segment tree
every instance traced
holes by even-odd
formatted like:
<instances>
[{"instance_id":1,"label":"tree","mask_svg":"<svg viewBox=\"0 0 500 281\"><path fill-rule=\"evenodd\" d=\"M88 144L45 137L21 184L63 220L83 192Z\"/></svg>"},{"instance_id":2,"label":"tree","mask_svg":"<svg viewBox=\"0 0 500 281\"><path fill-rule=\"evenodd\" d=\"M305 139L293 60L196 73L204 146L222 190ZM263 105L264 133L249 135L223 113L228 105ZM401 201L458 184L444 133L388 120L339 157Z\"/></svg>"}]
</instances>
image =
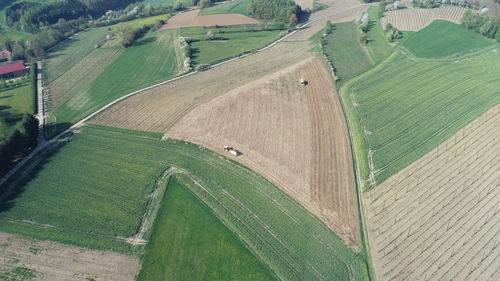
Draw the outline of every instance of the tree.
<instances>
[{"instance_id":1,"label":"tree","mask_svg":"<svg viewBox=\"0 0 500 281\"><path fill-rule=\"evenodd\" d=\"M134 31L130 25L124 23L120 23L116 28L117 33L121 41L122 46L126 48L127 47L131 46L134 42L135 38Z\"/></svg>"},{"instance_id":2,"label":"tree","mask_svg":"<svg viewBox=\"0 0 500 281\"><path fill-rule=\"evenodd\" d=\"M293 13L293 14L290 15L289 22L290 27L292 27L292 28L296 26L298 21L297 15Z\"/></svg>"},{"instance_id":3,"label":"tree","mask_svg":"<svg viewBox=\"0 0 500 281\"><path fill-rule=\"evenodd\" d=\"M210 30L207 32L207 37L211 40L213 40L215 36L214 32Z\"/></svg>"},{"instance_id":4,"label":"tree","mask_svg":"<svg viewBox=\"0 0 500 281\"><path fill-rule=\"evenodd\" d=\"M199 1L198 5L200 8L204 8L209 6L211 3L211 1L209 0L202 0L200 1Z\"/></svg>"},{"instance_id":5,"label":"tree","mask_svg":"<svg viewBox=\"0 0 500 281\"><path fill-rule=\"evenodd\" d=\"M325 30L326 34L328 34L332 32L333 31L333 27L334 27L331 21L329 19L326 23Z\"/></svg>"}]
</instances>

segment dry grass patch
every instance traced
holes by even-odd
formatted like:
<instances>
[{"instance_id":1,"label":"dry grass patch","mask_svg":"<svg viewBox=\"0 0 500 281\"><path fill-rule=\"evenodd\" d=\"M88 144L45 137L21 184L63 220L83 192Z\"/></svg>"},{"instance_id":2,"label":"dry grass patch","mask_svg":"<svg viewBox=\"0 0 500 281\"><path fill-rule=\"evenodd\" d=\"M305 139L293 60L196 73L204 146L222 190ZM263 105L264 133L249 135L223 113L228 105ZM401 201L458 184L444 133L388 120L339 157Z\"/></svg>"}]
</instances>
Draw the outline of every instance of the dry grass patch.
<instances>
[{"instance_id":1,"label":"dry grass patch","mask_svg":"<svg viewBox=\"0 0 500 281\"><path fill-rule=\"evenodd\" d=\"M50 280L54 281L61 280L67 281L78 280L109 280L124 281L128 280L133 281L139 270L139 262L136 258L129 256L106 251L90 250L78 247L47 241L37 241L10 234L0 232L0 279L3 280L30 280Z\"/></svg>"},{"instance_id":2,"label":"dry grass patch","mask_svg":"<svg viewBox=\"0 0 500 281\"><path fill-rule=\"evenodd\" d=\"M235 89L196 108L177 123L167 132L168 136L200 144L221 153L224 145L234 146L244 154L234 159L256 171L275 184L309 210L343 238L348 245L355 248L359 246L359 227L351 155L348 136L343 115L328 68L320 57L312 57L285 69L274 73ZM298 82L302 78L310 83L304 87Z\"/></svg>"},{"instance_id":3,"label":"dry grass patch","mask_svg":"<svg viewBox=\"0 0 500 281\"><path fill-rule=\"evenodd\" d=\"M500 276L500 252L498 246L498 241L500 226L500 191L498 187L500 176L500 133L498 126L500 119L500 105L497 105L420 159L369 192L365 193L363 198L368 226L369 244L372 250L372 260L379 280L497 280Z\"/></svg>"},{"instance_id":4,"label":"dry grass patch","mask_svg":"<svg viewBox=\"0 0 500 281\"><path fill-rule=\"evenodd\" d=\"M162 29L174 29L183 27L202 26L213 26L218 25L222 26L231 25L254 24L258 24L259 21L241 14L223 14L200 16L198 14L201 10L190 10L192 11L181 12L169 19Z\"/></svg>"},{"instance_id":5,"label":"dry grass patch","mask_svg":"<svg viewBox=\"0 0 500 281\"><path fill-rule=\"evenodd\" d=\"M438 19L445 20L460 24L463 16L467 8L452 6L442 6L438 8L428 9L413 8L390 11L386 12L384 17L382 19L382 26L385 27L389 23L400 30L413 31L417 31L424 28L433 21Z\"/></svg>"}]
</instances>

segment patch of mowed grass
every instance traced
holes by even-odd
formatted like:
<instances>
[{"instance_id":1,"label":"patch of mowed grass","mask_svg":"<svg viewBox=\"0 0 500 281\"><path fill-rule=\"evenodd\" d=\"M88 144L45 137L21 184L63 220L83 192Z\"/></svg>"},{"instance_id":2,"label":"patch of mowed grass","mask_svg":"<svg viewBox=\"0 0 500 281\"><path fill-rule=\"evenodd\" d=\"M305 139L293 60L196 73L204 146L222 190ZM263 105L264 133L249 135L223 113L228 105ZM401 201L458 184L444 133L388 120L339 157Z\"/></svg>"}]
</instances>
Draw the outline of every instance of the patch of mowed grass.
<instances>
[{"instance_id":1,"label":"patch of mowed grass","mask_svg":"<svg viewBox=\"0 0 500 281\"><path fill-rule=\"evenodd\" d=\"M139 28L145 25L149 25L154 24L158 21L160 20L165 21L169 19L170 18L170 14L162 14L164 15L160 15L142 18L137 19L125 22L123 24L130 26L133 28Z\"/></svg>"},{"instance_id":2,"label":"patch of mowed grass","mask_svg":"<svg viewBox=\"0 0 500 281\"><path fill-rule=\"evenodd\" d=\"M500 53L497 47L456 59L447 59L421 60L408 57L401 53L395 53L387 61L366 73L351 80L341 88L341 95L349 120L358 162L365 189L380 183L421 157L500 101ZM372 159L373 166L370 170L370 159ZM370 181L370 173L373 177Z\"/></svg>"},{"instance_id":3,"label":"patch of mowed grass","mask_svg":"<svg viewBox=\"0 0 500 281\"><path fill-rule=\"evenodd\" d=\"M251 2L251 0L237 0L229 2L220 4L205 8L200 11L199 15L204 15L227 14L231 14L229 13L236 14L240 14L248 16L248 11L247 7Z\"/></svg>"},{"instance_id":4,"label":"patch of mowed grass","mask_svg":"<svg viewBox=\"0 0 500 281\"><path fill-rule=\"evenodd\" d=\"M368 51L371 57L376 64L380 63L388 57L393 51L393 49L386 38L379 19L378 18L378 7L369 7L367 12L369 17L369 29L366 36L368 41L367 45Z\"/></svg>"},{"instance_id":5,"label":"patch of mowed grass","mask_svg":"<svg viewBox=\"0 0 500 281\"><path fill-rule=\"evenodd\" d=\"M19 233L43 239L50 239L90 247L110 248L123 251L128 249L124 242L114 239L115 236L128 237L137 229L138 216L134 210L144 209L145 198L158 178L167 168L174 167L183 170L188 178L183 184L204 204L281 280L368 280L366 262L363 255L352 252L338 237L317 219L276 187L254 172L225 157L192 144L176 141L161 141L161 134L155 136L97 126L84 126L61 151L39 165L38 172L32 172L26 182L15 185L17 194L8 201L4 201L0 215L0 230ZM22 220L32 220L31 224ZM22 170L17 177L24 175Z\"/></svg>"},{"instance_id":6,"label":"patch of mowed grass","mask_svg":"<svg viewBox=\"0 0 500 281\"><path fill-rule=\"evenodd\" d=\"M173 280L276 280L272 273L246 248L244 244L215 217L207 206L201 203L177 178L182 175L170 177L160 211L156 220L152 235L147 246L141 270L136 280L156 281Z\"/></svg>"},{"instance_id":7,"label":"patch of mowed grass","mask_svg":"<svg viewBox=\"0 0 500 281\"><path fill-rule=\"evenodd\" d=\"M195 65L202 64L211 64L222 61L227 58L248 52L259 48L271 43L279 37L281 30L265 31L267 30L250 31L261 28L257 26L253 27L234 28L185 28L180 32L184 36L188 36L201 40L191 43L192 60ZM207 31L212 31L215 35L214 40L207 40Z\"/></svg>"},{"instance_id":8,"label":"patch of mowed grass","mask_svg":"<svg viewBox=\"0 0 500 281\"><path fill-rule=\"evenodd\" d=\"M347 22L343 23L338 23L334 25L334 30L323 39L323 48L326 55L332 62L335 68L338 79L337 84L341 84L358 75L365 72L374 66L374 65L366 51L360 44L358 38L358 31L354 22Z\"/></svg>"},{"instance_id":9,"label":"patch of mowed grass","mask_svg":"<svg viewBox=\"0 0 500 281\"><path fill-rule=\"evenodd\" d=\"M178 31L174 30L163 30L148 34L145 38L138 41L136 45L127 48L107 66L103 69L101 74L91 81L86 86L85 95L75 95L69 98L53 112L51 114L48 119L49 127L47 132L49 136L53 136L106 104L119 97L140 89L166 80L176 75L181 71L176 39L178 35ZM58 126L58 124L65 124L65 126Z\"/></svg>"},{"instance_id":10,"label":"patch of mowed grass","mask_svg":"<svg viewBox=\"0 0 500 281\"><path fill-rule=\"evenodd\" d=\"M95 28L84 30L59 44L49 50L49 58L44 61L44 84L47 84L53 81L63 74L93 51L97 43L105 38L108 33L107 27L100 28Z\"/></svg>"},{"instance_id":11,"label":"patch of mowed grass","mask_svg":"<svg viewBox=\"0 0 500 281\"><path fill-rule=\"evenodd\" d=\"M424 58L434 58L451 56L486 47L494 44L494 41L487 38L475 32L466 29L460 25L444 20L435 20L430 25L419 31L410 35L402 44L402 45L416 56Z\"/></svg>"},{"instance_id":12,"label":"patch of mowed grass","mask_svg":"<svg viewBox=\"0 0 500 281\"><path fill-rule=\"evenodd\" d=\"M0 92L0 117L2 120L0 123L0 142L4 140L9 134L13 132L21 120L23 114L34 114L34 103L35 101L34 92L29 82L23 82L19 87L3 91Z\"/></svg>"}]
</instances>

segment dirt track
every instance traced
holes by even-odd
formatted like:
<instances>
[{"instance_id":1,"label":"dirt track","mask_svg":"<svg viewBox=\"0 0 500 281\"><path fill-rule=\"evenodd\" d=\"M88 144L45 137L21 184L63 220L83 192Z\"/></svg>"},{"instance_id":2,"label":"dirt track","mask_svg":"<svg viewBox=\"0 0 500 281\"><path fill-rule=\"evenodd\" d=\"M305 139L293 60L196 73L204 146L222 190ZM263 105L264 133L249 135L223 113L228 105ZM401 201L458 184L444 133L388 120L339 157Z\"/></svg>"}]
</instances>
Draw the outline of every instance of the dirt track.
<instances>
[{"instance_id":1,"label":"dirt track","mask_svg":"<svg viewBox=\"0 0 500 281\"><path fill-rule=\"evenodd\" d=\"M2 277L2 273L7 274L17 268L27 268L34 271L35 278L28 280L49 280L54 281L91 280L87 278L90 278L101 281L125 281L134 279L139 270L139 262L136 258L107 251L102 251L90 250L48 241L36 241L5 233L0 233L0 277ZM19 277L19 279L7 279L10 280L26 280Z\"/></svg>"},{"instance_id":2,"label":"dirt track","mask_svg":"<svg viewBox=\"0 0 500 281\"><path fill-rule=\"evenodd\" d=\"M500 250L498 241L500 230L500 188L500 132L497 127L500 122L500 105L497 105L423 157L363 196L372 258L378 280L500 280Z\"/></svg>"},{"instance_id":3,"label":"dirt track","mask_svg":"<svg viewBox=\"0 0 500 281\"><path fill-rule=\"evenodd\" d=\"M184 27L199 26L212 26L219 25L223 26L228 25L254 24L258 24L259 21L249 17L239 14L223 14L213 15L199 16L198 14L200 10L196 9L198 10L193 10L179 13L168 20L168 22L161 29L172 29Z\"/></svg>"}]
</instances>

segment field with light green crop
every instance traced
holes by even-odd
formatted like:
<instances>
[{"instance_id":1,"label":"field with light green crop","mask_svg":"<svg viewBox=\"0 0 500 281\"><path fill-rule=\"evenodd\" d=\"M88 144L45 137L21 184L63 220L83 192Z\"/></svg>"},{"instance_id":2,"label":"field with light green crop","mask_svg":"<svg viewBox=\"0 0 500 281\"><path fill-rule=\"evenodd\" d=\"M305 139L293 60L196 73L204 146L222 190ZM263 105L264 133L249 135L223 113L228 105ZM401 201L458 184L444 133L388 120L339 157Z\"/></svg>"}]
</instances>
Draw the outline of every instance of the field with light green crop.
<instances>
[{"instance_id":1,"label":"field with light green crop","mask_svg":"<svg viewBox=\"0 0 500 281\"><path fill-rule=\"evenodd\" d=\"M142 268L137 280L152 281L177 280L263 280L276 280L271 271L257 259L235 235L223 225L207 206L201 203L184 184L188 179L180 174L170 178L149 244L147 245Z\"/></svg>"},{"instance_id":2,"label":"field with light green crop","mask_svg":"<svg viewBox=\"0 0 500 281\"><path fill-rule=\"evenodd\" d=\"M65 96L64 102L48 115L47 121L49 126L46 131L49 137L55 135L99 108L119 97L137 90L166 80L178 74L182 67L181 57L177 41L178 31L174 30L162 30L153 33L149 33L146 37L140 40L133 46L124 49L115 46L101 48L99 55L105 54L106 49L114 50L120 48L120 52L116 52L107 60L101 60L90 65L86 63L78 64L79 69L72 69L73 75L64 75L59 78L65 81L54 81L58 84L76 86L72 87L65 86L66 92L58 93ZM93 61L94 57L85 57L85 61L89 62ZM99 73L85 81L87 75ZM56 86L55 95L58 95ZM92 52L89 56L96 53Z\"/></svg>"},{"instance_id":3,"label":"field with light green crop","mask_svg":"<svg viewBox=\"0 0 500 281\"><path fill-rule=\"evenodd\" d=\"M444 20L435 20L430 25L419 31L410 35L402 44L402 45L416 56L424 58L430 58L445 57L457 54L461 54L471 50L483 48L493 44L495 42L475 32L466 29L460 25Z\"/></svg>"},{"instance_id":4,"label":"field with light green crop","mask_svg":"<svg viewBox=\"0 0 500 281\"><path fill-rule=\"evenodd\" d=\"M341 84L358 75L370 69L374 64L365 50L358 41L358 30L354 22L347 22L343 23L336 23L332 32L323 39L323 50L334 66L339 79L336 84Z\"/></svg>"},{"instance_id":5,"label":"field with light green crop","mask_svg":"<svg viewBox=\"0 0 500 281\"><path fill-rule=\"evenodd\" d=\"M358 162L365 189L381 182L416 160L448 138L454 133L500 101L500 51L497 45L476 53L452 59L418 59L410 55L398 52L378 66L366 73L349 81L340 91L350 120Z\"/></svg>"},{"instance_id":6,"label":"field with light green crop","mask_svg":"<svg viewBox=\"0 0 500 281\"><path fill-rule=\"evenodd\" d=\"M364 255L354 253L344 245L340 239L317 219L273 185L254 172L218 154L184 142L161 141L159 135L92 126L82 127L56 154L42 158L37 168L21 181L4 186L1 190L14 187L7 200L3 197L0 209L0 231L14 232L37 238L48 239L92 247L129 251L129 246L122 238L134 235L148 199L145 195L150 193L163 171L172 166L182 170L189 179L184 185L200 200L269 268L282 280L368 280Z\"/></svg>"},{"instance_id":7,"label":"field with light green crop","mask_svg":"<svg viewBox=\"0 0 500 281\"><path fill-rule=\"evenodd\" d=\"M227 58L263 47L268 44L277 39L282 31L280 30L267 31L258 26L250 26L246 27L221 27L212 29L197 27L183 28L181 31L182 36L201 40L191 43L192 60L194 65L203 64L209 64L219 62ZM214 40L207 40L207 35L208 31L212 31L215 35Z\"/></svg>"},{"instance_id":8,"label":"field with light green crop","mask_svg":"<svg viewBox=\"0 0 500 281\"><path fill-rule=\"evenodd\" d=\"M201 15L227 14L231 13L242 14L248 16L248 12L247 7L250 4L251 0L234 0L236 1L232 1L225 3L202 9L202 11L198 14Z\"/></svg>"},{"instance_id":9,"label":"field with light green crop","mask_svg":"<svg viewBox=\"0 0 500 281\"><path fill-rule=\"evenodd\" d=\"M369 29L366 36L368 41L367 46L368 51L371 57L376 64L380 63L384 60L393 52L393 48L389 44L381 25L378 19L378 7L371 7L367 10L369 18Z\"/></svg>"}]
</instances>

